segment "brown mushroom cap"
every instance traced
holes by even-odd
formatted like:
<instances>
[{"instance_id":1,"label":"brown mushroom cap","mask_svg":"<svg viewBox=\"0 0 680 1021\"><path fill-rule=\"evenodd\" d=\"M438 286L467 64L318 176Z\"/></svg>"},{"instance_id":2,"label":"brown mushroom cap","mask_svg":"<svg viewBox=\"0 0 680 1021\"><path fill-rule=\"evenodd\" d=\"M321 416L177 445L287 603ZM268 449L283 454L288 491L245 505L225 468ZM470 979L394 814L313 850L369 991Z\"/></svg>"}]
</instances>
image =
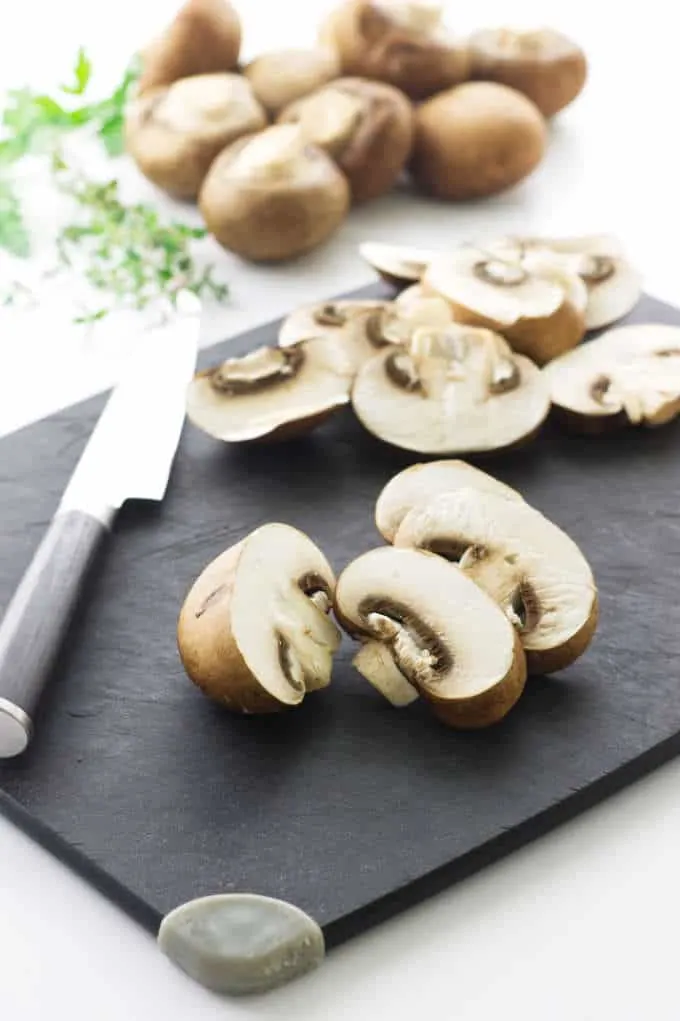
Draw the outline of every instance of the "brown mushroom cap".
<instances>
[{"instance_id":1,"label":"brown mushroom cap","mask_svg":"<svg viewBox=\"0 0 680 1021\"><path fill-rule=\"evenodd\" d=\"M346 0L324 21L320 38L339 52L343 73L386 82L399 88L411 98L420 99L465 80L469 76L470 60L466 44L450 36L441 24L441 11L431 4L423 2L405 3L392 0Z\"/></svg>"},{"instance_id":2,"label":"brown mushroom cap","mask_svg":"<svg viewBox=\"0 0 680 1021\"><path fill-rule=\"evenodd\" d=\"M265 112L255 98L247 81L239 75L228 73L215 73L181 79L168 86L149 89L131 102L126 112L125 131L126 147L145 176L159 187L179 198L195 198L212 163L219 153L235 139L263 128L267 124Z\"/></svg>"},{"instance_id":3,"label":"brown mushroom cap","mask_svg":"<svg viewBox=\"0 0 680 1021\"><path fill-rule=\"evenodd\" d=\"M486 250L469 245L453 250L450 255L433 260L428 266L423 279L424 287L446 298L452 304L455 321L498 331L509 341L514 349L541 365L575 346L582 340L585 330L584 311L587 299L585 285L573 274L552 265L539 274L533 273L521 263L493 249Z\"/></svg>"},{"instance_id":4,"label":"brown mushroom cap","mask_svg":"<svg viewBox=\"0 0 680 1021\"><path fill-rule=\"evenodd\" d=\"M323 339L308 340L290 348L262 347L240 357L231 358L209 369L198 372L187 390L187 416L196 427L221 441L229 443L289 439L307 432L319 425L331 414L349 402L349 394L353 372L347 360L326 344Z\"/></svg>"},{"instance_id":5,"label":"brown mushroom cap","mask_svg":"<svg viewBox=\"0 0 680 1021\"><path fill-rule=\"evenodd\" d=\"M559 32L546 28L530 31L518 31L505 28L483 30L472 35L469 41L472 61L471 78L502 83L518 90L531 99L546 117L551 117L572 102L582 90L587 76L587 61L582 49L573 41Z\"/></svg>"},{"instance_id":6,"label":"brown mushroom cap","mask_svg":"<svg viewBox=\"0 0 680 1021\"><path fill-rule=\"evenodd\" d=\"M343 571L337 582L335 604L338 618L363 645L353 662L361 674L395 705L406 705L421 693L444 723L454 727L473 728L488 726L502 719L518 700L526 682L526 665L519 641L510 622L482 590L440 558L413 550L382 547L360 556Z\"/></svg>"},{"instance_id":7,"label":"brown mushroom cap","mask_svg":"<svg viewBox=\"0 0 680 1021\"><path fill-rule=\"evenodd\" d=\"M563 669L584 652L593 637L598 617L597 591L590 567L576 543L537 510L523 501L510 500L487 489L462 488L435 497L425 505L415 507L403 520L395 538L395 546L429 550L457 563L459 569L491 596L517 628L526 654L529 673L547 673Z\"/></svg>"},{"instance_id":8,"label":"brown mushroom cap","mask_svg":"<svg viewBox=\"0 0 680 1021\"><path fill-rule=\"evenodd\" d=\"M549 394L538 369L529 359L513 353L501 337L487 330L479 330L455 325L442 330L422 328L415 332L408 350L395 347L377 355L360 370L352 389L352 404L359 421L375 436L402 449L427 454L464 454L494 451L513 446L531 437L547 417L550 406Z\"/></svg>"},{"instance_id":9,"label":"brown mushroom cap","mask_svg":"<svg viewBox=\"0 0 680 1021\"><path fill-rule=\"evenodd\" d=\"M543 371L554 405L567 414L571 424L591 431L630 424L652 427L663 425L680 415L680 328L662 324L635 324L614 329L551 362Z\"/></svg>"},{"instance_id":10,"label":"brown mushroom cap","mask_svg":"<svg viewBox=\"0 0 680 1021\"><path fill-rule=\"evenodd\" d=\"M222 152L213 163L200 192L199 205L208 229L224 247L248 259L259 261L277 261L307 252L328 238L344 222L350 203L349 187L343 175L326 153L305 141L294 125L277 125L269 128L257 135L241 139Z\"/></svg>"},{"instance_id":11,"label":"brown mushroom cap","mask_svg":"<svg viewBox=\"0 0 680 1021\"><path fill-rule=\"evenodd\" d=\"M228 0L187 0L165 31L147 47L142 56L142 72L139 82L139 89L141 93L151 88L168 85L179 79L194 75L230 71L237 66L241 42L241 24L237 12Z\"/></svg>"},{"instance_id":12,"label":"brown mushroom cap","mask_svg":"<svg viewBox=\"0 0 680 1021\"><path fill-rule=\"evenodd\" d=\"M535 169L543 157L546 144L546 124L538 108L522 94L504 85L491 82L470 82L445 91L422 104L416 111L416 136L411 169L417 185L435 197L454 200L465 200L493 195L518 183Z\"/></svg>"},{"instance_id":13,"label":"brown mushroom cap","mask_svg":"<svg viewBox=\"0 0 680 1021\"><path fill-rule=\"evenodd\" d=\"M265 713L299 705L307 692L325 687L330 683L333 653L338 649L340 634L326 614L332 603L335 578L325 557L306 535L285 524L274 523L262 526L210 563L191 587L180 612L177 635L181 660L189 677L204 693L234 712Z\"/></svg>"},{"instance_id":14,"label":"brown mushroom cap","mask_svg":"<svg viewBox=\"0 0 680 1021\"><path fill-rule=\"evenodd\" d=\"M322 148L334 159L349 181L355 203L363 202L383 194L392 187L402 171L410 155L413 141L413 111L410 102L399 90L388 85L359 78L340 78L286 108L278 119L284 123L298 123L307 139Z\"/></svg>"},{"instance_id":15,"label":"brown mushroom cap","mask_svg":"<svg viewBox=\"0 0 680 1021\"><path fill-rule=\"evenodd\" d=\"M249 81L257 98L271 116L277 116L286 106L307 95L339 76L340 72L339 60L335 52L326 47L305 49L289 49L274 51L260 55L244 67L243 73Z\"/></svg>"}]
</instances>

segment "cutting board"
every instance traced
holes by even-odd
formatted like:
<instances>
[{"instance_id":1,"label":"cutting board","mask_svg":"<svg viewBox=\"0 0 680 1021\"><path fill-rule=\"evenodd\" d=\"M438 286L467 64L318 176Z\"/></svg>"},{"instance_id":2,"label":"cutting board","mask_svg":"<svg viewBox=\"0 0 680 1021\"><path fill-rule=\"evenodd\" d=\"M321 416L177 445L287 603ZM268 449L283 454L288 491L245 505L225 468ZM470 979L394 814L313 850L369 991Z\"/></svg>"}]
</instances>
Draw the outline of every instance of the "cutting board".
<instances>
[{"instance_id":1,"label":"cutting board","mask_svg":"<svg viewBox=\"0 0 680 1021\"><path fill-rule=\"evenodd\" d=\"M657 431L632 430L598 439L575 437L550 424L530 446L511 454L487 458L482 466L520 491L579 542L592 564L601 592L601 626L585 657L556 677L532 679L521 701L501 725L479 733L457 733L442 726L421 705L394 710L351 668L352 642L344 640L330 690L308 697L301 709L279 716L239 719L210 703L184 676L175 649L175 622L186 591L207 562L265 521L285 521L305 531L323 548L336 570L381 541L373 524L373 503L388 478L416 459L371 439L347 409L307 438L277 447L224 447L186 424L165 503L125 507L90 585L38 718L36 740L25 757L0 764L1 809L154 932L165 912L194 897L225 891L251 891L290 900L318 920L331 947L493 861L642 775L680 750L680 421ZM11 435L0 443L0 607L8 602L105 401L99 396ZM202 365L275 339L275 324L203 353ZM630 320L680 323L680 311L645 297ZM356 296L380 296L385 290L375 285Z\"/></svg>"}]
</instances>

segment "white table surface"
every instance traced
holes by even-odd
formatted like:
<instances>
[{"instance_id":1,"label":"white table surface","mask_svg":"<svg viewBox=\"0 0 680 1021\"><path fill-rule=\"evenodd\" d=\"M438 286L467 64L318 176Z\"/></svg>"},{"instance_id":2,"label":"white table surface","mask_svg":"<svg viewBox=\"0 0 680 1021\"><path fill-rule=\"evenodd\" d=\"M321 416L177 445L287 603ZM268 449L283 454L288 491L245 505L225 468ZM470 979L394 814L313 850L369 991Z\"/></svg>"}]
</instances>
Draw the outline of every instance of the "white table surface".
<instances>
[{"instance_id":1,"label":"white table surface","mask_svg":"<svg viewBox=\"0 0 680 1021\"><path fill-rule=\"evenodd\" d=\"M73 1021L140 1021L229 1018L286 1021L429 1017L474 1021L502 1016L507 1021L678 1020L676 921L680 904L677 861L680 836L680 763L673 763L572 823L473 878L333 953L318 972L264 999L236 1002L220 1000L191 983L157 952L153 939L82 881L0 818L0 1018L14 1021L67 1017ZM678 81L676 15L668 0L650 0L634 9L579 0L567 5L551 0L487 0L485 4L449 5L461 31L485 24L548 22L578 37L591 57L592 75L586 94L554 126L550 153L540 170L521 188L485 204L443 208L402 196L391 196L352 217L331 245L302 262L276 269L253 268L220 255L233 294L230 305L206 312L202 340L206 345L299 304L363 283L369 276L354 254L358 241L370 237L444 245L449 238L511 230L538 232L614 231L624 239L645 273L648 291L668 300L680 300L676 239L680 222L676 102ZM73 334L68 296L61 288L46 295L39 311L0 314L0 435L108 385L133 342L129 318L121 317L87 334ZM62 78L79 43L92 53L102 88L113 82L129 54L168 18L177 5L173 0L122 0L103 6L87 0L20 0L0 12L0 88L25 83L50 86ZM312 40L315 23L329 4L312 0L243 0L247 53ZM36 182L26 186L36 227L53 218L52 201ZM130 188L149 194L130 174Z\"/></svg>"}]
</instances>

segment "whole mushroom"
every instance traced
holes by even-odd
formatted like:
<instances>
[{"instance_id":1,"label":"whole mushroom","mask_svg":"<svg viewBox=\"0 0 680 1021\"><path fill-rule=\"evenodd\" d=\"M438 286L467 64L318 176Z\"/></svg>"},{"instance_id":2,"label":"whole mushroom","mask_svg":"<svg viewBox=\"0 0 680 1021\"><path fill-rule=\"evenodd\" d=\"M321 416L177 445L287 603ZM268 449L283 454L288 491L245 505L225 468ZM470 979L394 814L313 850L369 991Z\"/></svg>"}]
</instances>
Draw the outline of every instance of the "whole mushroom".
<instances>
[{"instance_id":1,"label":"whole mushroom","mask_svg":"<svg viewBox=\"0 0 680 1021\"><path fill-rule=\"evenodd\" d=\"M360 78L341 78L284 109L279 119L283 123L297 123L307 140L323 149L334 159L349 181L354 202L359 203L378 197L394 185L410 156L413 140L413 111L410 103L403 93L389 85Z\"/></svg>"},{"instance_id":2,"label":"whole mushroom","mask_svg":"<svg viewBox=\"0 0 680 1021\"><path fill-rule=\"evenodd\" d=\"M321 29L320 38L325 44L333 46L339 52L343 73L386 82L399 88L413 99L421 99L467 79L469 75L470 59L466 44L451 35L443 24L441 6L423 1L407 2L400 0L346 0L328 16Z\"/></svg>"},{"instance_id":3,"label":"whole mushroom","mask_svg":"<svg viewBox=\"0 0 680 1021\"><path fill-rule=\"evenodd\" d=\"M343 174L323 150L308 143L296 125L275 125L258 134L241 139L223 151L212 164L199 195L199 203L207 228L224 247L248 259L256 261L279 261L307 252L326 240L345 220L350 204L349 186Z\"/></svg>"},{"instance_id":4,"label":"whole mushroom","mask_svg":"<svg viewBox=\"0 0 680 1021\"><path fill-rule=\"evenodd\" d=\"M340 75L340 66L338 57L330 48L320 46L316 48L277 50L258 56L244 67L243 73L249 81L258 100L272 117L276 117L286 106L316 90Z\"/></svg>"},{"instance_id":5,"label":"whole mushroom","mask_svg":"<svg viewBox=\"0 0 680 1021\"><path fill-rule=\"evenodd\" d=\"M465 200L493 195L517 184L534 170L543 158L547 137L545 121L535 104L521 93L504 85L491 82L468 82L438 94L421 105L416 112L416 134L411 170L417 185L432 196L452 200Z\"/></svg>"},{"instance_id":6,"label":"whole mushroom","mask_svg":"<svg viewBox=\"0 0 680 1021\"><path fill-rule=\"evenodd\" d=\"M168 85L179 79L195 75L234 70L237 66L241 42L241 24L238 14L229 0L187 0L162 34L151 43L142 54L142 69L138 86L141 93L151 88Z\"/></svg>"},{"instance_id":7,"label":"whole mushroom","mask_svg":"<svg viewBox=\"0 0 680 1021\"><path fill-rule=\"evenodd\" d=\"M238 138L263 128L267 122L265 112L255 98L247 81L239 75L228 73L195 75L178 80L168 86L161 86L148 90L133 100L126 111L125 130L126 147L144 175L159 187L178 198L191 199L196 197L213 161L224 148Z\"/></svg>"}]
</instances>

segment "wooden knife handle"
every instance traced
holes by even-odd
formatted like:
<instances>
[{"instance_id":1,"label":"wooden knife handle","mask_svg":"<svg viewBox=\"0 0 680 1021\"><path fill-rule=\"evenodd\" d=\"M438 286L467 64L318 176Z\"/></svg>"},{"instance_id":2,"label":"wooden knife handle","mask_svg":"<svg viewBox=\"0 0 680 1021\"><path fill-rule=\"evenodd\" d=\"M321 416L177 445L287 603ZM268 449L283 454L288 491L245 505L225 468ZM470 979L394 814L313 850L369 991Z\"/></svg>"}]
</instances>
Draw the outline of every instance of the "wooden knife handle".
<instances>
[{"instance_id":1,"label":"wooden knife handle","mask_svg":"<svg viewBox=\"0 0 680 1021\"><path fill-rule=\"evenodd\" d=\"M19 754L30 740L33 714L48 680L54 661L69 627L84 584L102 540L109 530L100 520L80 510L68 510L55 515L19 585L0 624L0 758Z\"/></svg>"}]
</instances>

